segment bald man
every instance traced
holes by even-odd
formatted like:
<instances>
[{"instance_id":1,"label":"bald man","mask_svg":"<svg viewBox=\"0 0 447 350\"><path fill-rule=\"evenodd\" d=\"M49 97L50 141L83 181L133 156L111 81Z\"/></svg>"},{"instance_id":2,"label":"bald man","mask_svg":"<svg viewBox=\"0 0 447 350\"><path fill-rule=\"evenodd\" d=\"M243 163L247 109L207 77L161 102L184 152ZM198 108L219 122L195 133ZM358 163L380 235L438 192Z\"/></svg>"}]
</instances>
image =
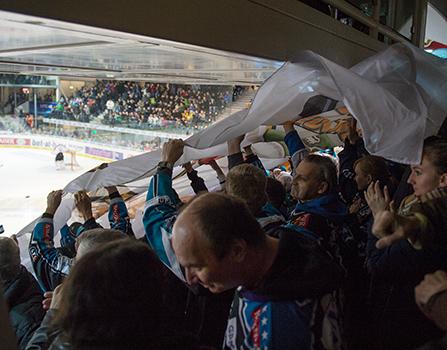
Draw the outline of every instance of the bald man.
<instances>
[{"instance_id":1,"label":"bald man","mask_svg":"<svg viewBox=\"0 0 447 350\"><path fill-rule=\"evenodd\" d=\"M163 147L162 160L150 184L143 219L147 238L163 262L183 281L191 286L201 286L215 294L238 288L234 296L225 336L224 349L266 348L271 349L339 349L341 343L334 291L340 286L342 275L339 268L316 241L285 228L279 240L266 235L245 204L237 198L221 194L211 193L199 196L179 212L179 208L182 204L172 187L172 168L183 152L182 140L173 140Z\"/></svg>"},{"instance_id":2,"label":"bald man","mask_svg":"<svg viewBox=\"0 0 447 350\"><path fill-rule=\"evenodd\" d=\"M173 227L172 246L179 263L183 266L188 284L200 284L213 293L220 293L233 288L238 288L235 294L227 326L224 344L224 349L266 348L271 349L336 349L341 347L338 319L332 316L337 315L337 308L333 292L339 285L341 278L340 270L316 241L298 234L294 231L284 229L279 240L266 235L250 212L245 203L234 197L222 194L210 193L202 196L195 200L182 211ZM323 333L323 325L331 324L329 333Z\"/></svg>"}]
</instances>

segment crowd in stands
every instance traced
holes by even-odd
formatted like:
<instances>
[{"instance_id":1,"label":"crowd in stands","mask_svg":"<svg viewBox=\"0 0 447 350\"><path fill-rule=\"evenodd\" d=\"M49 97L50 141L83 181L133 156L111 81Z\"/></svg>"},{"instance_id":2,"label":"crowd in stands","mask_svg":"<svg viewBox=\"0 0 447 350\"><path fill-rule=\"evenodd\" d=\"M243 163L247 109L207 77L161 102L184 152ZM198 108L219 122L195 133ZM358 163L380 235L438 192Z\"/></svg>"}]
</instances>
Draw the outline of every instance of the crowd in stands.
<instances>
[{"instance_id":1,"label":"crowd in stands","mask_svg":"<svg viewBox=\"0 0 447 350\"><path fill-rule=\"evenodd\" d=\"M241 147L244 134L228 142L228 173L224 173L215 161L201 161L214 169L219 180L218 188L210 189L191 163L183 164L195 196L183 202L173 187L173 167L183 154L183 140L170 140L163 145L160 161L148 187L142 218L144 237L136 240L125 201L116 187L105 187L109 204L108 227L101 227L94 216L89 194L82 190L74 195L77 220L60 229L60 248L55 248L54 215L61 204L62 190L48 194L47 208L35 225L28 247L36 279L21 264L17 245L12 238L0 238L0 276L11 321L20 349L307 349L429 350L447 348L447 242L445 231L447 220L447 140L444 129L424 141L421 164L409 167L367 153L354 120L337 163L327 155L309 154L291 121L283 125L290 161L279 168L266 169L249 146Z\"/></svg>"},{"instance_id":2,"label":"crowd in stands","mask_svg":"<svg viewBox=\"0 0 447 350\"><path fill-rule=\"evenodd\" d=\"M228 88L216 86L192 85L184 85L149 83L142 84L133 82L97 81L95 85L90 87L84 86L70 98L61 97L54 109L50 117L87 122L99 116L104 124L115 126L121 126L144 129L178 128L191 129L202 128L214 121L227 105L244 91L242 87Z\"/></svg>"}]
</instances>

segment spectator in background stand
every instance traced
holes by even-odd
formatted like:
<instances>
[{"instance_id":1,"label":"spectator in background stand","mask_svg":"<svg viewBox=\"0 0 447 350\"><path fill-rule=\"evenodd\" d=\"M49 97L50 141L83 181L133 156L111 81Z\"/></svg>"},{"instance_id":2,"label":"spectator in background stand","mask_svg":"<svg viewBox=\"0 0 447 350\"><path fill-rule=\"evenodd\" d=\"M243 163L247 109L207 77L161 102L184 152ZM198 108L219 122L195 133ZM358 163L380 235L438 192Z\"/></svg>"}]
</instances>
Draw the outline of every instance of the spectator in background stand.
<instances>
[{"instance_id":1,"label":"spectator in background stand","mask_svg":"<svg viewBox=\"0 0 447 350\"><path fill-rule=\"evenodd\" d=\"M222 93L222 87L204 86L192 88L187 86L147 83L143 86L137 83L96 81L96 85L90 88L84 87L66 102L61 100L62 106L67 107L63 116L59 111L59 105L52 114L53 118L78 119L76 116L82 111L82 120L84 120L84 106L89 105L91 115L95 116L105 113L103 122L107 124L116 123L124 123L127 127L150 128L159 128L163 121L167 121L168 125L182 128L186 127L188 131L202 128L212 122L215 118L226 106L225 97L229 92ZM121 114L119 118L111 119L111 111ZM113 101L115 108L109 109Z\"/></svg>"}]
</instances>

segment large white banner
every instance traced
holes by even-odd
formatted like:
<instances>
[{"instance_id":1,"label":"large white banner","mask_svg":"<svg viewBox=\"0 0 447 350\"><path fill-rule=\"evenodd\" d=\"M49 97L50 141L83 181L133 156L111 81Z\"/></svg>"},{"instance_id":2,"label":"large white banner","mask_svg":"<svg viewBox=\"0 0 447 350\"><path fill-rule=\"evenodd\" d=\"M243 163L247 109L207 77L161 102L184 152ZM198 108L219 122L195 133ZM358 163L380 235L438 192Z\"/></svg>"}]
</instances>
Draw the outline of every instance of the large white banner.
<instances>
[{"instance_id":1,"label":"large white banner","mask_svg":"<svg viewBox=\"0 0 447 350\"><path fill-rule=\"evenodd\" d=\"M186 140L185 152L178 164L191 160L220 155L226 155L226 141L254 130L262 125L277 125L289 120L300 118L308 100L312 97L320 95L339 102L338 106L343 104L357 120L362 132L368 152L402 163L411 164L420 163L423 139L427 136L435 134L447 115L447 61L442 60L408 44L396 44L349 69L340 66L310 51L304 51L296 61L286 63L267 80L258 91L250 108L236 113L195 134ZM104 186L124 184L152 175L156 166L160 159L160 150L111 163L104 169L89 172L80 176L65 187L65 192L74 192L81 190L93 191ZM56 230L68 219L58 213Z\"/></svg>"},{"instance_id":2,"label":"large white banner","mask_svg":"<svg viewBox=\"0 0 447 350\"><path fill-rule=\"evenodd\" d=\"M340 66L310 51L304 51L298 61L287 63L270 77L259 89L249 110L240 111L196 134L187 139L185 153L179 163L195 159L226 154L226 141L255 129L261 125L274 125L298 118L310 97L321 95L342 102L356 119L363 132L366 148L372 153L401 163L414 164L420 161L423 138L437 132L447 113L447 62L410 45L397 44L349 69ZM67 185L64 191L73 192L83 189L91 191L107 185L122 184L151 175L160 158L160 151L155 151L112 163L107 168L84 174Z\"/></svg>"}]
</instances>

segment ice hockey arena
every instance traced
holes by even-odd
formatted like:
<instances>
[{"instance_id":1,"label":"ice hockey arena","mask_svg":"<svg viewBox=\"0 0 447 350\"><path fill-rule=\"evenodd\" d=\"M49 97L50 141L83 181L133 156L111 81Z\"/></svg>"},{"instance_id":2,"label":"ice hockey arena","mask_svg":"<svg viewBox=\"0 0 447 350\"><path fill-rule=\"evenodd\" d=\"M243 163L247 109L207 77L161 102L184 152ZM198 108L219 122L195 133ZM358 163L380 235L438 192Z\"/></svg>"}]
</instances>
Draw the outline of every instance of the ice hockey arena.
<instances>
[{"instance_id":1,"label":"ice hockey arena","mask_svg":"<svg viewBox=\"0 0 447 350\"><path fill-rule=\"evenodd\" d=\"M132 0L125 2L92 0L88 2L0 0L0 350L58 350L424 350L447 349L447 46L447 2L443 0L301 0L152 1Z\"/></svg>"}]
</instances>

